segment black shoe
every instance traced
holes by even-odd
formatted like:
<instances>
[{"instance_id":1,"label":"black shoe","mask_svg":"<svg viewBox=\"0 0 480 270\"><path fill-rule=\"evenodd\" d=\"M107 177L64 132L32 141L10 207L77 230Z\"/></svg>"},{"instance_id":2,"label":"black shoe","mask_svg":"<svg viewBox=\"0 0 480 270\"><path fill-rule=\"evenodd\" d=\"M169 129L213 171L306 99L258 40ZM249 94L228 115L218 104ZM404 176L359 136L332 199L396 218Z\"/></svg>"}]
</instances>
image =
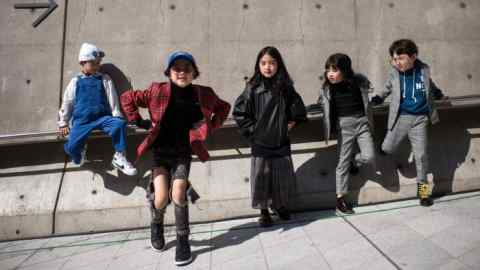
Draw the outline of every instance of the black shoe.
<instances>
[{"instance_id":1,"label":"black shoe","mask_svg":"<svg viewBox=\"0 0 480 270\"><path fill-rule=\"evenodd\" d=\"M177 234L177 241L175 259L175 264L178 266L183 266L187 265L192 262L191 250L189 240L189 236L188 234L184 235L181 235Z\"/></svg>"},{"instance_id":2,"label":"black shoe","mask_svg":"<svg viewBox=\"0 0 480 270\"><path fill-rule=\"evenodd\" d=\"M434 203L433 199L429 197L427 198L423 198L419 199L420 205L426 207L432 206Z\"/></svg>"},{"instance_id":3,"label":"black shoe","mask_svg":"<svg viewBox=\"0 0 480 270\"><path fill-rule=\"evenodd\" d=\"M359 172L359 167L354 164L356 163L352 162L351 163L351 164L349 172L352 175L357 175Z\"/></svg>"},{"instance_id":4,"label":"black shoe","mask_svg":"<svg viewBox=\"0 0 480 270\"><path fill-rule=\"evenodd\" d=\"M165 247L165 242L163 224L159 223L151 223L151 246L154 251L161 252Z\"/></svg>"},{"instance_id":5,"label":"black shoe","mask_svg":"<svg viewBox=\"0 0 480 270\"><path fill-rule=\"evenodd\" d=\"M336 210L339 211L344 214L353 214L355 213L350 205L347 204L343 197L339 197L338 199L337 197Z\"/></svg>"},{"instance_id":6,"label":"black shoe","mask_svg":"<svg viewBox=\"0 0 480 270\"><path fill-rule=\"evenodd\" d=\"M262 227L270 227L273 223L273 222L270 215L268 211L268 209L262 209L261 212L260 218L258 220L259 225Z\"/></svg>"},{"instance_id":7,"label":"black shoe","mask_svg":"<svg viewBox=\"0 0 480 270\"><path fill-rule=\"evenodd\" d=\"M273 210L281 220L290 220L291 218L290 212L289 212L287 208L283 207L281 207L277 209L273 209Z\"/></svg>"}]
</instances>

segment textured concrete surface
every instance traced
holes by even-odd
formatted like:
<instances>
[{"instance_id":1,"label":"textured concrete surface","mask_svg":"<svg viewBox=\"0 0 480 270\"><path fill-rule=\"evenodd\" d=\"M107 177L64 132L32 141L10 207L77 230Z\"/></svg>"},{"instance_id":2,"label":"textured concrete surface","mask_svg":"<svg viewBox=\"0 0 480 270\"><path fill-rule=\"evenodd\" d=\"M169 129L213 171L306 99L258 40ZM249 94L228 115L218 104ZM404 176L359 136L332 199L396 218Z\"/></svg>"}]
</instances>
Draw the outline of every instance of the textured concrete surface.
<instances>
[{"instance_id":1,"label":"textured concrete surface","mask_svg":"<svg viewBox=\"0 0 480 270\"><path fill-rule=\"evenodd\" d=\"M15 149L1 148L2 158L0 165L0 192L1 196L0 217L0 239L13 239L46 236L52 234L54 210L64 168L64 164L65 158L61 148L54 145L44 144L36 146L36 152L30 152L34 149L30 147L16 147Z\"/></svg>"},{"instance_id":2,"label":"textured concrete surface","mask_svg":"<svg viewBox=\"0 0 480 270\"><path fill-rule=\"evenodd\" d=\"M273 45L279 48L300 93L308 105L315 102L321 85L324 61L331 53L342 51L352 55L355 69L367 75L376 87L382 87L389 66L387 54L388 46L395 38L406 37L415 39L420 47L420 57L432 65L433 78L448 96L478 95L480 54L479 1L415 0L386 2L377 0L303 1L272 0L229 3L214 0L198 2L145 0L134 4L130 1L57 1L59 7L36 29L30 25L43 11L14 10L13 5L19 1L0 2L0 54L3 60L0 65L0 135L13 133L51 131L56 129L56 113L63 88L78 71L77 54L82 42L93 42L106 51L104 70L114 78L119 94L130 88L146 88L151 81L165 80L162 74L166 55L173 49L187 49L195 55L202 74L197 82L212 86L220 96L232 103L244 86L244 78L252 75L256 55L263 46ZM112 151L108 138L93 139L89 142L88 163L82 168L66 165L60 142L50 137L41 143L0 146L0 185L5 202L1 208L2 232L0 239L26 238L42 235L111 230L147 226L149 217L144 193L151 161L148 157L139 163L140 177L125 177L109 167ZM234 126L219 131L208 143L214 157L204 165L196 161L192 164L191 181L203 198L191 208L192 221L207 221L255 214L250 207L249 148ZM440 115L443 122L431 129L431 168L430 181L434 183L433 194L440 194L479 189L480 128L478 108L443 110ZM328 146L323 144L321 122L317 119L292 132L293 158L298 180L298 192L292 199L296 210L330 208L334 205L336 150L335 140ZM397 155L390 157L379 156L377 168L364 168L352 180L351 200L363 204L415 197L416 192L414 167L409 147L405 145ZM385 115L378 114L375 120L375 139L379 146L385 134ZM129 136L130 158L143 135ZM172 211L168 211L168 222L172 222ZM63 22L66 26L63 40ZM32 230L31 223L39 226Z\"/></svg>"},{"instance_id":3,"label":"textured concrete surface","mask_svg":"<svg viewBox=\"0 0 480 270\"><path fill-rule=\"evenodd\" d=\"M332 211L297 212L289 222L278 222L271 228L259 228L255 218L250 218L200 224L191 226L190 242L194 261L184 269L308 269L323 270L352 269L433 270L442 269L471 270L478 269L480 254L480 215L476 210L480 203L480 192L474 192L442 197L430 208L420 207L416 201L404 201L356 208L358 214L347 216L338 216ZM152 251L150 247L150 233L148 229L41 239L24 241L10 241L0 243L0 269L88 269L92 270L121 269L179 269L174 265L175 247L175 228L167 225L165 234L167 243L166 250L160 253Z\"/></svg>"},{"instance_id":4,"label":"textured concrete surface","mask_svg":"<svg viewBox=\"0 0 480 270\"><path fill-rule=\"evenodd\" d=\"M336 52L346 52L352 57L355 69L370 78L375 87L382 87L388 70L388 47L393 40L404 37L415 39L420 47L420 57L431 65L433 78L448 96L457 96L479 94L480 75L477 67L480 63L480 23L477 19L480 15L480 1L420 0L395 1L365 0L331 0L319 1L259 0L233 3L214 0L198 2L145 0L134 4L127 0L56 1L60 6L36 29L30 23L44 11L13 10L14 3L27 1L8 0L0 3L0 54L4 60L0 65L1 81L0 134L54 130L59 96L68 82L78 71L77 55L81 42L93 42L106 51L105 62L116 68L108 70L115 75L120 74L129 81L129 85L143 90L153 81L164 80L163 72L166 55L174 49L190 50L195 56L202 74L197 82L212 86L225 99L232 102L244 87L244 78L252 75L255 58L259 50L266 45L278 46L299 91L308 105L315 102L320 88L324 62L329 55ZM119 93L128 88L126 83L119 87ZM65 22L65 38L63 38L63 22ZM63 86L58 85L62 74ZM61 62L62 52L66 58Z\"/></svg>"},{"instance_id":5,"label":"textured concrete surface","mask_svg":"<svg viewBox=\"0 0 480 270\"><path fill-rule=\"evenodd\" d=\"M18 133L56 130L56 114L58 107L61 68L63 12L64 0L56 1L60 6L37 28L33 28L31 24L44 10L37 10L33 12L27 9L21 10L14 10L13 5L22 1L9 0L0 2L0 55L1 61L0 70L0 134L14 134Z\"/></svg>"},{"instance_id":6,"label":"textured concrete surface","mask_svg":"<svg viewBox=\"0 0 480 270\"><path fill-rule=\"evenodd\" d=\"M2 239L14 239L55 234L66 234L115 230L148 226L150 217L144 191L150 178L151 158L148 154L138 165L139 175L135 177L128 177L113 169L110 164L113 152L110 139L103 137L88 140L87 162L81 167L75 166L70 162L63 168L65 157L62 151L62 142L0 147L0 155L10 157L0 163L0 183L5 193L6 203L2 205L2 219L5 225ZM204 163L194 160L192 164L190 180L202 198L190 208L192 222L203 222L254 215L258 212L250 208L250 152L248 146L234 128L221 130L209 141L212 157L209 162ZM451 193L480 189L479 166L477 161L479 157L480 121L471 117L480 113L479 108L444 110L440 113L442 122L431 129L430 166L429 182L434 184L432 192L435 196ZM335 139L328 145L320 141L322 132L319 120L314 120L292 132L292 146L294 166L297 177L297 193L292 195L292 209L301 211L309 209L329 209L335 206L335 169L337 161L337 149ZM361 168L360 173L351 179L349 199L361 205L416 197L415 166L409 148L406 143L395 156L378 156L376 168L370 167ZM375 120L375 136L378 144L382 142L386 122L385 115L379 114ZM134 146L142 140L142 136L129 136L129 158L134 159ZM36 217L41 217L44 230L29 230L31 224L37 221ZM170 206L167 212L167 223L173 224L173 212ZM18 200L21 194L30 199ZM27 206L30 211L22 210Z\"/></svg>"}]
</instances>

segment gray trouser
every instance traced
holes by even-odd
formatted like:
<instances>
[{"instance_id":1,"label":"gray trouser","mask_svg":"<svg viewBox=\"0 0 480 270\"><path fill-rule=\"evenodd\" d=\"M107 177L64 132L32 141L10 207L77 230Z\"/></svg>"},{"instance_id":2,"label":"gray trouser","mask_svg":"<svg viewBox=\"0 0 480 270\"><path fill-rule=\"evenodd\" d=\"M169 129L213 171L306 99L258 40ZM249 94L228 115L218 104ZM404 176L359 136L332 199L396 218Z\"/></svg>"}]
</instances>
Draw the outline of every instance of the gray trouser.
<instances>
[{"instance_id":1,"label":"gray trouser","mask_svg":"<svg viewBox=\"0 0 480 270\"><path fill-rule=\"evenodd\" d=\"M427 183L428 157L427 149L428 141L428 116L424 115L415 115L401 114L399 117L393 129L388 131L386 136L382 145L382 150L388 154L392 154L407 135L411 144L412 150L414 155L417 175L417 183Z\"/></svg>"},{"instance_id":2,"label":"gray trouser","mask_svg":"<svg viewBox=\"0 0 480 270\"><path fill-rule=\"evenodd\" d=\"M342 195L348 193L349 175L349 170L350 172L352 162L355 161L359 165L370 163L371 165L375 160L375 154L374 145L368 122L368 118L365 116L359 117L353 116L351 117L340 117L338 121L339 135L338 141L339 149L339 159L336 170L336 190L337 194ZM354 157L355 143L358 143L359 152Z\"/></svg>"}]
</instances>

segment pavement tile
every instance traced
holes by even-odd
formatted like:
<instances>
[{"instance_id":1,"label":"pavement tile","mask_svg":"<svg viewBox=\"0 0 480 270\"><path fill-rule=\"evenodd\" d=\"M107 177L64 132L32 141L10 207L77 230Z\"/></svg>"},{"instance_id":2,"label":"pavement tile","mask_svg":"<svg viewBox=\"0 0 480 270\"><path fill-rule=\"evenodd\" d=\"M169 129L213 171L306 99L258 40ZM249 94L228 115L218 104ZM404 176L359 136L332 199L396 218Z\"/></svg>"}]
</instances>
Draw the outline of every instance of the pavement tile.
<instances>
[{"instance_id":1,"label":"pavement tile","mask_svg":"<svg viewBox=\"0 0 480 270\"><path fill-rule=\"evenodd\" d=\"M259 253L262 249L260 241L258 237L259 231L258 229L244 229L240 230L236 230L220 232L213 231L211 240L212 248L212 265L219 265L229 261L250 255Z\"/></svg>"},{"instance_id":2,"label":"pavement tile","mask_svg":"<svg viewBox=\"0 0 480 270\"><path fill-rule=\"evenodd\" d=\"M468 223L465 219L464 222L455 226L442 231L432 235L429 239L438 246L445 250L454 257L458 257L476 247L480 247L480 235L479 231L480 225L480 220L476 221L469 220Z\"/></svg>"},{"instance_id":3,"label":"pavement tile","mask_svg":"<svg viewBox=\"0 0 480 270\"><path fill-rule=\"evenodd\" d=\"M444 211L438 210L434 211L432 210L419 217L412 219L405 219L404 223L410 227L414 230L420 233L424 237L428 237L434 234L442 231L449 228L453 228L459 224L459 220L455 217L450 215L446 215Z\"/></svg>"},{"instance_id":4,"label":"pavement tile","mask_svg":"<svg viewBox=\"0 0 480 270\"><path fill-rule=\"evenodd\" d=\"M427 240L423 240L419 238L415 241L409 241L400 246L398 246L393 250L386 253L401 269L406 270L413 269L411 270L426 269L436 269L454 259L446 251Z\"/></svg>"},{"instance_id":5,"label":"pavement tile","mask_svg":"<svg viewBox=\"0 0 480 270\"><path fill-rule=\"evenodd\" d=\"M269 269L275 269L286 266L290 265L294 265L295 262L299 261L311 256L315 256L321 261L321 257L314 245L307 237L303 237L287 242L283 242L273 246L263 249L265 255Z\"/></svg>"},{"instance_id":6,"label":"pavement tile","mask_svg":"<svg viewBox=\"0 0 480 270\"><path fill-rule=\"evenodd\" d=\"M138 249L126 251L121 254L116 254L118 255L112 257L111 262L108 266L108 270L131 269L136 269L140 268L151 267L150 269L155 269L157 265L161 258L163 258L163 255L164 254L152 251L150 248L146 248L138 250Z\"/></svg>"},{"instance_id":7,"label":"pavement tile","mask_svg":"<svg viewBox=\"0 0 480 270\"><path fill-rule=\"evenodd\" d=\"M255 218L191 225L191 244L194 261L181 269L219 270L254 269L264 270L277 269L333 269L385 270L396 269L395 264L403 270L413 269L456 270L476 270L480 264L480 215L474 206L480 206L480 192L441 197L434 206L427 208L418 206L416 200L357 207L357 214L343 217L334 216L332 211L319 211L295 214L290 222L280 222L269 228L259 228ZM98 270L155 270L179 269L174 265L175 248L176 244L174 226L169 226L166 231L167 249L161 254L150 249L150 229L86 235L54 237L46 239L0 242L0 269ZM384 253L378 251L375 246Z\"/></svg>"},{"instance_id":8,"label":"pavement tile","mask_svg":"<svg viewBox=\"0 0 480 270\"><path fill-rule=\"evenodd\" d=\"M263 252L256 253L234 259L217 265L213 264L211 270L243 270L247 269L256 270L268 270Z\"/></svg>"},{"instance_id":9,"label":"pavement tile","mask_svg":"<svg viewBox=\"0 0 480 270\"><path fill-rule=\"evenodd\" d=\"M331 269L329 265L327 263L322 257L317 254L311 254L304 257L302 257L296 260L279 265L274 265L270 266L269 270L289 270L293 269L312 270L324 270Z\"/></svg>"},{"instance_id":10,"label":"pavement tile","mask_svg":"<svg viewBox=\"0 0 480 270\"><path fill-rule=\"evenodd\" d=\"M48 239L39 239L37 240L29 240L15 241L9 242L9 244L4 246L0 252L0 269L13 269L21 265L37 252L37 249L40 248L48 242Z\"/></svg>"},{"instance_id":11,"label":"pavement tile","mask_svg":"<svg viewBox=\"0 0 480 270\"><path fill-rule=\"evenodd\" d=\"M325 252L332 249L350 242L360 239L361 237L354 229L341 218L333 218L329 219L324 219L316 220L304 226L303 228L306 233L308 237L317 247L321 252Z\"/></svg>"},{"instance_id":12,"label":"pavement tile","mask_svg":"<svg viewBox=\"0 0 480 270\"><path fill-rule=\"evenodd\" d=\"M332 269L357 269L358 265L367 264L368 262L377 261L383 259L383 257L366 239L361 238L354 241L351 241L344 244L331 249L323 253L328 263Z\"/></svg>"},{"instance_id":13,"label":"pavement tile","mask_svg":"<svg viewBox=\"0 0 480 270\"><path fill-rule=\"evenodd\" d=\"M372 213L359 215L355 215L344 217L357 227L361 231L366 235L374 234L378 232L401 224L399 220L397 215L390 212L381 212L377 213Z\"/></svg>"},{"instance_id":14,"label":"pavement tile","mask_svg":"<svg viewBox=\"0 0 480 270\"><path fill-rule=\"evenodd\" d=\"M480 263L480 246L477 246L477 247L469 252L466 253L457 259L462 263L470 267L473 269L479 269Z\"/></svg>"},{"instance_id":15,"label":"pavement tile","mask_svg":"<svg viewBox=\"0 0 480 270\"><path fill-rule=\"evenodd\" d=\"M100 263L104 261L112 261L122 244L116 243L112 243L114 244L98 245L82 246L77 249L74 254L71 255L69 260L67 261L62 270L74 269L78 267L82 267L97 263Z\"/></svg>"},{"instance_id":16,"label":"pavement tile","mask_svg":"<svg viewBox=\"0 0 480 270\"><path fill-rule=\"evenodd\" d=\"M401 224L378 232L379 233L373 234L368 236L371 241L379 248L383 251L388 252L394 251L397 247L401 246L406 243L419 241L424 239L421 234L420 234L406 225Z\"/></svg>"},{"instance_id":17,"label":"pavement tile","mask_svg":"<svg viewBox=\"0 0 480 270\"><path fill-rule=\"evenodd\" d=\"M275 226L270 229L266 230L261 230L259 234L260 239L262 243L263 248L267 248L273 246L286 242L291 242L289 241L295 240L299 238L303 238L307 237L302 227L302 224L287 224L283 226Z\"/></svg>"},{"instance_id":18,"label":"pavement tile","mask_svg":"<svg viewBox=\"0 0 480 270\"><path fill-rule=\"evenodd\" d=\"M437 270L474 270L474 268L469 267L457 260L452 260L447 263L443 265L438 267Z\"/></svg>"}]
</instances>

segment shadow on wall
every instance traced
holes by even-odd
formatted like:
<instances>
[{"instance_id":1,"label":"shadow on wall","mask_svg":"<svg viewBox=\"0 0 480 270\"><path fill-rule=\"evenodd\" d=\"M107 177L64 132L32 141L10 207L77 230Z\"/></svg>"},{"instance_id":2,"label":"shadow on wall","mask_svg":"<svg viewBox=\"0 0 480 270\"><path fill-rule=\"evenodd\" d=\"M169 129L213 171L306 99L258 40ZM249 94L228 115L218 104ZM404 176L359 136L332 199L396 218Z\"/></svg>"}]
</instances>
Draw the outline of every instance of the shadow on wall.
<instances>
[{"instance_id":1,"label":"shadow on wall","mask_svg":"<svg viewBox=\"0 0 480 270\"><path fill-rule=\"evenodd\" d=\"M466 162L466 158L470 150L472 135L467 129L480 127L480 122L470 116L480 113L477 109L459 109L440 112L440 123L429 127L429 143L428 147L429 161L429 181L433 182L433 188L432 193L434 197L440 197L453 191L453 182L455 178L459 180L466 180L467 175L476 175L479 169ZM406 178L416 179L416 173L415 160L411 151L411 147L407 139L400 145L397 154L387 157L393 169ZM456 175L457 169L463 165L467 166L467 170L464 169ZM386 129L380 134L384 135L378 138L385 138Z\"/></svg>"},{"instance_id":2,"label":"shadow on wall","mask_svg":"<svg viewBox=\"0 0 480 270\"><path fill-rule=\"evenodd\" d=\"M131 82L131 80L123 73L121 69L118 68L118 67L111 63L103 63L100 69L100 72L103 73L108 74L111 78L115 86L117 93L119 97L124 92L133 88Z\"/></svg>"},{"instance_id":3,"label":"shadow on wall","mask_svg":"<svg viewBox=\"0 0 480 270\"><path fill-rule=\"evenodd\" d=\"M480 158L474 155L479 152L471 149L474 138L480 138L479 134L472 134L469 129L480 128L480 119L475 119L472 115L480 115L480 108L472 108L468 109L458 109L440 112L441 122L429 128L429 145L428 149L430 174L433 180L432 196L439 197L452 192L454 179L467 181L480 175L480 170L475 164ZM295 203L295 208L312 209L319 208L314 205L327 205L333 208L335 204L335 171L338 160L337 146L334 144L316 151L314 157L299 166L296 172L298 185ZM384 156L377 153L377 168L370 166L362 167L357 175L351 176L350 185L351 194L349 196L354 203L358 203L360 191L368 181L372 181L380 185L390 192L400 192L400 177L410 178L415 182L416 174L415 161L411 152L411 148L407 138L399 147L396 154ZM374 136L377 150L379 150L386 133L386 115L376 116L375 122L376 124ZM462 165L462 171L456 171ZM316 195L321 193L323 197Z\"/></svg>"}]
</instances>

